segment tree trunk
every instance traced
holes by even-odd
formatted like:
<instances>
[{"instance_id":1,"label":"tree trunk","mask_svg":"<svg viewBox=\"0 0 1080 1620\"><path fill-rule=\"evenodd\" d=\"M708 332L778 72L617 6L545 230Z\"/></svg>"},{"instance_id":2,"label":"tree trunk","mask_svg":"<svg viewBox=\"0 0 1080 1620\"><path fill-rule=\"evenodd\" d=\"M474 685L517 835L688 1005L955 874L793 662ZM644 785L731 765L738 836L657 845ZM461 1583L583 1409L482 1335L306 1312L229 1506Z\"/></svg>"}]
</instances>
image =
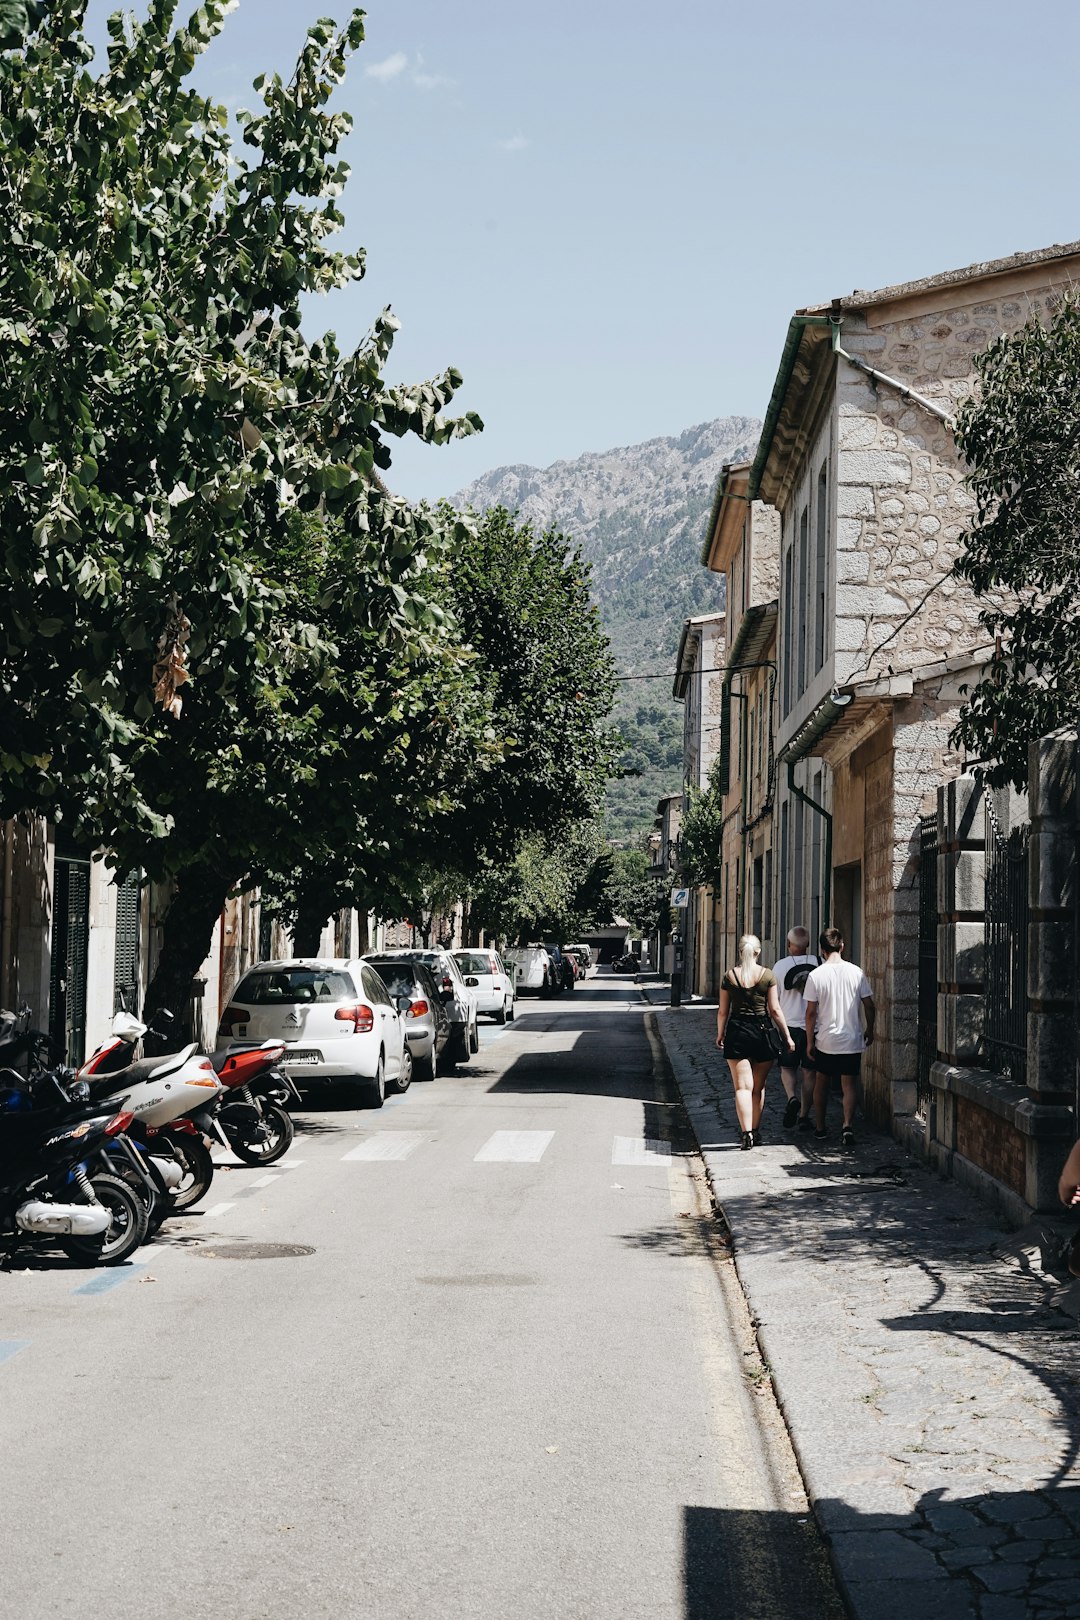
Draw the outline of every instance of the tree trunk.
<instances>
[{"instance_id":1,"label":"tree trunk","mask_svg":"<svg viewBox=\"0 0 1080 1620\"><path fill-rule=\"evenodd\" d=\"M303 898L293 932L293 947L295 955L301 957L316 957L319 953L321 935L330 915L330 909L325 899L317 895Z\"/></svg>"},{"instance_id":2,"label":"tree trunk","mask_svg":"<svg viewBox=\"0 0 1080 1620\"><path fill-rule=\"evenodd\" d=\"M166 1008L179 1019L186 1014L193 980L210 949L214 928L221 914L232 883L230 879L207 867L197 866L182 873L162 925L162 949L147 991L142 1018L148 1022L159 1009Z\"/></svg>"}]
</instances>

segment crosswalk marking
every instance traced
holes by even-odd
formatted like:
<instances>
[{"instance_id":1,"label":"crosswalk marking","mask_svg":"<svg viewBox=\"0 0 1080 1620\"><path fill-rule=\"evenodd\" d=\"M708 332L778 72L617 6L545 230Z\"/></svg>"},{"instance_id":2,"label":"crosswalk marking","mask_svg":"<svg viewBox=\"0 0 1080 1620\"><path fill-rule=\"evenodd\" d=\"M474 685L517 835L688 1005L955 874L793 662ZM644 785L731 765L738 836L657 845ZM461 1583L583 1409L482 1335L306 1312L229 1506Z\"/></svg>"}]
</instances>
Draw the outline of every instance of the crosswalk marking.
<instances>
[{"instance_id":1,"label":"crosswalk marking","mask_svg":"<svg viewBox=\"0 0 1080 1620\"><path fill-rule=\"evenodd\" d=\"M226 1201L215 1204L204 1212L204 1217L208 1219L214 1219L223 1215L234 1207L234 1203Z\"/></svg>"},{"instance_id":2,"label":"crosswalk marking","mask_svg":"<svg viewBox=\"0 0 1080 1620\"><path fill-rule=\"evenodd\" d=\"M345 1154L342 1162L355 1161L400 1161L408 1158L423 1141L424 1137L421 1133L407 1132L386 1132L376 1136L369 1137Z\"/></svg>"},{"instance_id":3,"label":"crosswalk marking","mask_svg":"<svg viewBox=\"0 0 1080 1620\"><path fill-rule=\"evenodd\" d=\"M670 1160L671 1154L670 1143L656 1139L644 1139L635 1137L615 1136L613 1144L611 1160L612 1165L624 1166L647 1165Z\"/></svg>"},{"instance_id":4,"label":"crosswalk marking","mask_svg":"<svg viewBox=\"0 0 1080 1620\"><path fill-rule=\"evenodd\" d=\"M249 1183L249 1189L261 1188L269 1185L280 1178L277 1172L269 1172Z\"/></svg>"},{"instance_id":5,"label":"crosswalk marking","mask_svg":"<svg viewBox=\"0 0 1080 1620\"><path fill-rule=\"evenodd\" d=\"M475 1156L474 1162L539 1162L554 1136L554 1131L504 1131L495 1132Z\"/></svg>"}]
</instances>

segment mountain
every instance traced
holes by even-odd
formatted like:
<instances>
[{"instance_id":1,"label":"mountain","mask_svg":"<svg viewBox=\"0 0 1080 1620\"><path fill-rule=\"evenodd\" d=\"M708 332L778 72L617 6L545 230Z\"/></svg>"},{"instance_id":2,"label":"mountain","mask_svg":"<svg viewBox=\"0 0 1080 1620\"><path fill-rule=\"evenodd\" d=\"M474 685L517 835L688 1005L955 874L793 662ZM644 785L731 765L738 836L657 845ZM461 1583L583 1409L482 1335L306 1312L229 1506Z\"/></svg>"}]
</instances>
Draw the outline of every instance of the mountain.
<instances>
[{"instance_id":1,"label":"mountain","mask_svg":"<svg viewBox=\"0 0 1080 1620\"><path fill-rule=\"evenodd\" d=\"M723 607L721 583L700 566L700 551L717 478L724 463L751 456L762 425L754 417L730 416L689 428L680 435L556 462L544 469L523 465L501 467L479 478L453 497L454 504L482 510L502 504L540 529L556 525L575 540L592 567L594 594L621 674L664 671L664 678L622 684L614 713L628 743L623 767L641 773L613 783L608 793L608 823L612 836L624 838L650 826L658 797L681 787L682 710L670 700L671 676L684 619Z\"/></svg>"}]
</instances>

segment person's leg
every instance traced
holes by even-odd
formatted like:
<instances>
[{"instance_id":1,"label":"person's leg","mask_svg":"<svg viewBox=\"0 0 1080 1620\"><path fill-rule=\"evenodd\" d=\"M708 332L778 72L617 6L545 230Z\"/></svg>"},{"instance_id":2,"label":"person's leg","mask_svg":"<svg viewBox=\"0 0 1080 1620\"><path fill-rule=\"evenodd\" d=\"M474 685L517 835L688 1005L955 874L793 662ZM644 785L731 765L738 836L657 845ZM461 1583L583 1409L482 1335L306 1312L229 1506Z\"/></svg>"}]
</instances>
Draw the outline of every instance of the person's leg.
<instances>
[{"instance_id":1,"label":"person's leg","mask_svg":"<svg viewBox=\"0 0 1080 1620\"><path fill-rule=\"evenodd\" d=\"M820 1070L816 1071L814 1082L814 1108L816 1129L819 1134L823 1134L825 1130L826 1109L829 1086L829 1075Z\"/></svg>"},{"instance_id":2,"label":"person's leg","mask_svg":"<svg viewBox=\"0 0 1080 1620\"><path fill-rule=\"evenodd\" d=\"M807 1064L800 1070L801 1095L800 1123L810 1118L813 1108L815 1088L815 1071Z\"/></svg>"},{"instance_id":3,"label":"person's leg","mask_svg":"<svg viewBox=\"0 0 1080 1620\"><path fill-rule=\"evenodd\" d=\"M852 1126L854 1118L858 1096L858 1079L856 1075L842 1074L841 1079L843 1098L843 1125L846 1130Z\"/></svg>"},{"instance_id":4,"label":"person's leg","mask_svg":"<svg viewBox=\"0 0 1080 1620\"><path fill-rule=\"evenodd\" d=\"M736 1111L740 1132L751 1132L753 1128L753 1088L754 1078L751 1063L746 1059L728 1060L734 1085Z\"/></svg>"},{"instance_id":5,"label":"person's leg","mask_svg":"<svg viewBox=\"0 0 1080 1620\"><path fill-rule=\"evenodd\" d=\"M788 1067L784 1061L779 1062L780 1075L786 1097L789 1101L795 1097L797 1088L797 1070L793 1067Z\"/></svg>"},{"instance_id":6,"label":"person's leg","mask_svg":"<svg viewBox=\"0 0 1080 1620\"><path fill-rule=\"evenodd\" d=\"M752 1097L752 1128L755 1132L759 1129L765 1097L765 1088L768 1075L772 1066L769 1061L752 1065L753 1082Z\"/></svg>"}]
</instances>

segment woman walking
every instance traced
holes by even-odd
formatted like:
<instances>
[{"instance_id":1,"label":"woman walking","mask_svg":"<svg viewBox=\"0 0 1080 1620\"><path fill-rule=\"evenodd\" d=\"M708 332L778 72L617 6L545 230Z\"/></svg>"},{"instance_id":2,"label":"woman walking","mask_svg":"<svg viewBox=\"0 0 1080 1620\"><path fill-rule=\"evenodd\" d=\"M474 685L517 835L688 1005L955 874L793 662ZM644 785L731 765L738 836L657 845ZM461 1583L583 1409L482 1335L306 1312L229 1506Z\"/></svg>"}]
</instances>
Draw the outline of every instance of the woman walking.
<instances>
[{"instance_id":1,"label":"woman walking","mask_svg":"<svg viewBox=\"0 0 1080 1620\"><path fill-rule=\"evenodd\" d=\"M761 942L755 935L745 935L739 941L739 966L724 973L717 1016L717 1045L724 1053L733 1077L737 1118L741 1132L741 1149L747 1150L761 1142L760 1125L767 1074L782 1050L793 1052L796 1048L779 1002L775 975L760 966Z\"/></svg>"}]
</instances>

